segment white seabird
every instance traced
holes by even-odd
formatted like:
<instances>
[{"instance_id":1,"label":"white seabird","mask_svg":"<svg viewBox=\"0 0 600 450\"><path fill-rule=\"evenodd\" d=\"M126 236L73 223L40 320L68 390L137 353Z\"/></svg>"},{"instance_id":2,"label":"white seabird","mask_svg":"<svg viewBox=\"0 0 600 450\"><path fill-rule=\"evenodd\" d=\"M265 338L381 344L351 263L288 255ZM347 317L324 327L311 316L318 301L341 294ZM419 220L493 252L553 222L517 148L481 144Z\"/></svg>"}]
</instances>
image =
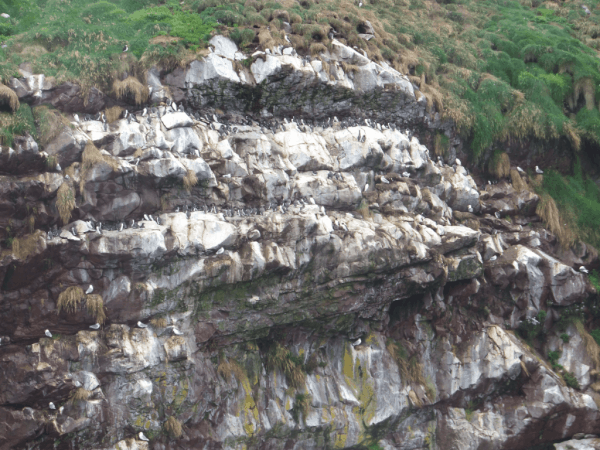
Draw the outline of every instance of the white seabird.
<instances>
[{"instance_id":1,"label":"white seabird","mask_svg":"<svg viewBox=\"0 0 600 450\"><path fill-rule=\"evenodd\" d=\"M536 173L538 174L542 174L544 173L536 164L535 169Z\"/></svg>"},{"instance_id":2,"label":"white seabird","mask_svg":"<svg viewBox=\"0 0 600 450\"><path fill-rule=\"evenodd\" d=\"M216 255L220 255L220 254L224 253L224 249L222 246L221 249L220 247L218 251L217 249Z\"/></svg>"},{"instance_id":3,"label":"white seabird","mask_svg":"<svg viewBox=\"0 0 600 450\"><path fill-rule=\"evenodd\" d=\"M490 257L489 261L495 261L497 259L497 255L493 255L495 256Z\"/></svg>"},{"instance_id":4,"label":"white seabird","mask_svg":"<svg viewBox=\"0 0 600 450\"><path fill-rule=\"evenodd\" d=\"M583 273L587 274L590 272L584 267L586 266L580 266L579 269L579 271Z\"/></svg>"},{"instance_id":5,"label":"white seabird","mask_svg":"<svg viewBox=\"0 0 600 450\"><path fill-rule=\"evenodd\" d=\"M521 167L517 166L517 168L516 168L519 173L524 173L524 171Z\"/></svg>"},{"instance_id":6,"label":"white seabird","mask_svg":"<svg viewBox=\"0 0 600 450\"><path fill-rule=\"evenodd\" d=\"M53 402L49 402L49 409L53 410L57 409L56 408Z\"/></svg>"},{"instance_id":7,"label":"white seabird","mask_svg":"<svg viewBox=\"0 0 600 450\"><path fill-rule=\"evenodd\" d=\"M367 183L364 188L364 192L367 192L368 188L369 188L369 184Z\"/></svg>"},{"instance_id":8,"label":"white seabird","mask_svg":"<svg viewBox=\"0 0 600 450\"><path fill-rule=\"evenodd\" d=\"M473 211L473 209L471 205L469 204L467 209L468 211L468 212L472 213Z\"/></svg>"},{"instance_id":9,"label":"white seabird","mask_svg":"<svg viewBox=\"0 0 600 450\"><path fill-rule=\"evenodd\" d=\"M177 328L173 327L173 334L179 336L183 335L185 333L183 333L179 330Z\"/></svg>"},{"instance_id":10,"label":"white seabird","mask_svg":"<svg viewBox=\"0 0 600 450\"><path fill-rule=\"evenodd\" d=\"M455 160L455 164L458 166L461 166L462 165L460 159L456 158Z\"/></svg>"},{"instance_id":11,"label":"white seabird","mask_svg":"<svg viewBox=\"0 0 600 450\"><path fill-rule=\"evenodd\" d=\"M45 335L50 338L52 338L52 334L47 328L45 331Z\"/></svg>"},{"instance_id":12,"label":"white seabird","mask_svg":"<svg viewBox=\"0 0 600 450\"><path fill-rule=\"evenodd\" d=\"M88 327L95 330L96 330L100 328L100 324L98 323L95 324Z\"/></svg>"},{"instance_id":13,"label":"white seabird","mask_svg":"<svg viewBox=\"0 0 600 450\"><path fill-rule=\"evenodd\" d=\"M410 173L407 172L403 172L402 175L403 177L408 178L410 177Z\"/></svg>"},{"instance_id":14,"label":"white seabird","mask_svg":"<svg viewBox=\"0 0 600 450\"><path fill-rule=\"evenodd\" d=\"M85 292L85 294L90 294L92 293L94 288L93 289L93 285L90 284Z\"/></svg>"},{"instance_id":15,"label":"white seabird","mask_svg":"<svg viewBox=\"0 0 600 450\"><path fill-rule=\"evenodd\" d=\"M390 180L388 180L383 176L381 176L381 179L380 179L382 183L387 184L391 183L388 181Z\"/></svg>"},{"instance_id":16,"label":"white seabird","mask_svg":"<svg viewBox=\"0 0 600 450\"><path fill-rule=\"evenodd\" d=\"M137 324L138 327L141 328L146 328L149 326L145 324L140 321L138 321Z\"/></svg>"},{"instance_id":17,"label":"white seabird","mask_svg":"<svg viewBox=\"0 0 600 450\"><path fill-rule=\"evenodd\" d=\"M309 201L312 205L315 205L316 204L314 199L315 198L311 197L310 196Z\"/></svg>"},{"instance_id":18,"label":"white seabird","mask_svg":"<svg viewBox=\"0 0 600 450\"><path fill-rule=\"evenodd\" d=\"M143 441L149 441L149 439L145 436L143 432L140 432L138 435L139 439Z\"/></svg>"},{"instance_id":19,"label":"white seabird","mask_svg":"<svg viewBox=\"0 0 600 450\"><path fill-rule=\"evenodd\" d=\"M358 338L356 341L352 342L352 346L355 347L361 344L361 338Z\"/></svg>"}]
</instances>

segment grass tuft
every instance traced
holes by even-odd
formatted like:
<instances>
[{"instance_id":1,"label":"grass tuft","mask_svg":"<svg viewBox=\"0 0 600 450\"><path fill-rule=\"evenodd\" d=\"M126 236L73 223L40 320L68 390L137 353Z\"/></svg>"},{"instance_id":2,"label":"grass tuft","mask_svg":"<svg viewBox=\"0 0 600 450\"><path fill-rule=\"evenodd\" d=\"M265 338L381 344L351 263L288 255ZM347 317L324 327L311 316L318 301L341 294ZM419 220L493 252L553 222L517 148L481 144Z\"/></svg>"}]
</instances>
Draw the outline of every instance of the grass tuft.
<instances>
[{"instance_id":1,"label":"grass tuft","mask_svg":"<svg viewBox=\"0 0 600 450\"><path fill-rule=\"evenodd\" d=\"M72 212L76 205L75 200L75 195L72 187L69 182L63 182L57 191L56 204L58 211L63 224L67 224L72 216Z\"/></svg>"},{"instance_id":2,"label":"grass tuft","mask_svg":"<svg viewBox=\"0 0 600 450\"><path fill-rule=\"evenodd\" d=\"M41 230L37 232L20 238L14 238L12 241L12 251L16 258L22 260L26 260L30 255L34 254L37 248L37 244L39 240L42 233Z\"/></svg>"},{"instance_id":3,"label":"grass tuft","mask_svg":"<svg viewBox=\"0 0 600 450\"><path fill-rule=\"evenodd\" d=\"M148 100L149 92L148 87L144 85L137 79L131 76L122 81L116 79L113 83L113 91L119 99L133 100L137 106L144 103ZM119 114L122 112L122 109ZM108 121L108 114L107 119Z\"/></svg>"},{"instance_id":4,"label":"grass tuft","mask_svg":"<svg viewBox=\"0 0 600 450\"><path fill-rule=\"evenodd\" d=\"M20 107L20 103L17 94L13 90L6 86L0 83L0 104L3 104L7 106L11 109L13 113L17 111Z\"/></svg>"},{"instance_id":5,"label":"grass tuft","mask_svg":"<svg viewBox=\"0 0 600 450\"><path fill-rule=\"evenodd\" d=\"M158 328L162 328L166 327L167 323L167 321L164 317L161 317L157 318L152 318L150 321L153 327Z\"/></svg>"},{"instance_id":6,"label":"grass tuft","mask_svg":"<svg viewBox=\"0 0 600 450\"><path fill-rule=\"evenodd\" d=\"M105 110L106 122L111 123L117 120L121 117L123 110L120 106L114 106Z\"/></svg>"},{"instance_id":7,"label":"grass tuft","mask_svg":"<svg viewBox=\"0 0 600 450\"><path fill-rule=\"evenodd\" d=\"M183 435L182 427L181 423L173 416L169 416L165 422L164 422L163 426L166 432L173 438L179 438Z\"/></svg>"},{"instance_id":8,"label":"grass tuft","mask_svg":"<svg viewBox=\"0 0 600 450\"><path fill-rule=\"evenodd\" d=\"M62 309L68 313L73 313L78 310L83 299L85 294L81 288L77 286L71 286L61 293L58 298L57 305L57 311L59 314Z\"/></svg>"},{"instance_id":9,"label":"grass tuft","mask_svg":"<svg viewBox=\"0 0 600 450\"><path fill-rule=\"evenodd\" d=\"M90 397L92 393L82 387L81 387L73 391L70 396L68 402L71 404L76 404L79 402L83 401L87 401Z\"/></svg>"},{"instance_id":10,"label":"grass tuft","mask_svg":"<svg viewBox=\"0 0 600 450\"><path fill-rule=\"evenodd\" d=\"M93 143L92 141L88 141L82 155L81 175L80 188L80 192L83 194L88 171L97 164L102 163L108 164L112 170L116 170L119 166L116 160L108 156L101 153Z\"/></svg>"},{"instance_id":11,"label":"grass tuft","mask_svg":"<svg viewBox=\"0 0 600 450\"><path fill-rule=\"evenodd\" d=\"M193 170L187 170L187 172L183 179L183 185L186 191L189 192L191 191L193 187L197 185L198 181L196 174Z\"/></svg>"},{"instance_id":12,"label":"grass tuft","mask_svg":"<svg viewBox=\"0 0 600 450\"><path fill-rule=\"evenodd\" d=\"M289 350L278 343L273 344L275 345L271 345L266 354L266 365L271 370L280 370L285 376L291 387L298 389L305 385L306 374L304 370L303 365L299 357L295 357Z\"/></svg>"},{"instance_id":13,"label":"grass tuft","mask_svg":"<svg viewBox=\"0 0 600 450\"><path fill-rule=\"evenodd\" d=\"M106 313L105 315L103 300L101 296L97 294L90 294L86 296L86 307L87 313L91 316L95 317L96 322L102 325L106 319Z\"/></svg>"}]
</instances>

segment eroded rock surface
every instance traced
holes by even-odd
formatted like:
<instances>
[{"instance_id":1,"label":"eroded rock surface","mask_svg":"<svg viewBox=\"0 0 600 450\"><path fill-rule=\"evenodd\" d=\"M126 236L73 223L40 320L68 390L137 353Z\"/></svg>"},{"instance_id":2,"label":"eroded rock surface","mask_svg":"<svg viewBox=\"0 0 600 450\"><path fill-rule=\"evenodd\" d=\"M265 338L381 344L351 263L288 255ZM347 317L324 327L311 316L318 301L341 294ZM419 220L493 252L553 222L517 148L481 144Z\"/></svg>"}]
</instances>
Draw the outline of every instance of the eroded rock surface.
<instances>
[{"instance_id":1,"label":"eroded rock surface","mask_svg":"<svg viewBox=\"0 0 600 450\"><path fill-rule=\"evenodd\" d=\"M463 166L432 160L428 148L394 123L421 114L423 108L407 78L337 43L326 55L330 74L324 77L321 62L305 62L292 51L256 56L247 71L236 72L233 62L244 58L230 40L221 37L213 42L214 54L162 78L154 71L148 77L155 93L167 85L182 89L188 110L174 112L167 104L137 114L137 121L121 119L109 124L91 120L74 122L43 150L63 168L23 164L44 159L33 139L23 139L0 156L15 163L2 170L0 205L3 238L16 238L11 248L3 248L0 260L0 315L0 448L102 448L109 449L227 448L286 449L361 448L376 445L383 449L524 449L597 433L600 417L594 385L598 362L587 353L585 337L574 324L565 329L569 342L553 330L541 355L523 340L523 330L547 310L543 327L550 330L565 308L577 308L592 290L586 277L556 256L554 237L542 228L534 211L539 198L532 192L516 191L507 181L480 189ZM348 119L372 92L387 89L369 109L389 113L394 125ZM44 79L30 78L12 82L22 101L41 102L52 88ZM229 102L238 101L244 88L264 92L252 117L243 117ZM595 437L561 443L556 448L596 448ZM234 112L216 117L201 109L217 100ZM291 118L292 111L332 117L315 123ZM562 373L545 360L547 352L559 350ZM62 295L71 287L80 287L82 296L68 304ZM69 198L75 203L65 224L60 217ZM351 78L341 70L342 62L360 67ZM91 142L99 149L93 161L83 156ZM106 320L102 323L94 295L101 297ZM567 386L565 373L572 373L580 387ZM333 94L340 88L353 94L341 100ZM292 89L284 101L277 94ZM593 256L578 255L581 264ZM285 114L285 120L265 121Z\"/></svg>"}]
</instances>

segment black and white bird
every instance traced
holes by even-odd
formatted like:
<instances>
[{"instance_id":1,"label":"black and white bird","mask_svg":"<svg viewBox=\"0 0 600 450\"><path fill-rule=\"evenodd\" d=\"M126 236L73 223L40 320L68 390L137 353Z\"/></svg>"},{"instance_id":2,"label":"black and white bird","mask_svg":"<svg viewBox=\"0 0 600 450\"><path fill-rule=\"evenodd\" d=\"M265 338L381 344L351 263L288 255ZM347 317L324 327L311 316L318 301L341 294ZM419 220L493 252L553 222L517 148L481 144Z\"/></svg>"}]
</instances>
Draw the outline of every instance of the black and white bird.
<instances>
[{"instance_id":1,"label":"black and white bird","mask_svg":"<svg viewBox=\"0 0 600 450\"><path fill-rule=\"evenodd\" d=\"M590 272L584 267L586 266L580 266L579 269L579 271L583 273L587 274Z\"/></svg>"},{"instance_id":2,"label":"black and white bird","mask_svg":"<svg viewBox=\"0 0 600 450\"><path fill-rule=\"evenodd\" d=\"M138 435L139 439L143 441L149 441L149 439L145 436L143 432L140 432Z\"/></svg>"},{"instance_id":3,"label":"black and white bird","mask_svg":"<svg viewBox=\"0 0 600 450\"><path fill-rule=\"evenodd\" d=\"M313 205L314 205L316 204L314 199L312 196L309 198L309 202Z\"/></svg>"},{"instance_id":4,"label":"black and white bird","mask_svg":"<svg viewBox=\"0 0 600 450\"><path fill-rule=\"evenodd\" d=\"M128 52L129 48L127 43L124 47L122 52L124 52L122 53Z\"/></svg>"},{"instance_id":5,"label":"black and white bird","mask_svg":"<svg viewBox=\"0 0 600 450\"><path fill-rule=\"evenodd\" d=\"M535 169L536 173L538 174L542 174L544 173L536 164Z\"/></svg>"},{"instance_id":6,"label":"black and white bird","mask_svg":"<svg viewBox=\"0 0 600 450\"><path fill-rule=\"evenodd\" d=\"M137 324L138 327L141 328L147 328L148 326L148 325L143 323L140 321L138 321Z\"/></svg>"},{"instance_id":7,"label":"black and white bird","mask_svg":"<svg viewBox=\"0 0 600 450\"><path fill-rule=\"evenodd\" d=\"M369 187L369 184L367 183L366 185L365 183L364 192L368 192L367 191Z\"/></svg>"},{"instance_id":8,"label":"black and white bird","mask_svg":"<svg viewBox=\"0 0 600 450\"><path fill-rule=\"evenodd\" d=\"M91 294L93 291L94 290L93 285L90 284L85 292L85 294Z\"/></svg>"},{"instance_id":9,"label":"black and white bird","mask_svg":"<svg viewBox=\"0 0 600 450\"><path fill-rule=\"evenodd\" d=\"M45 331L45 335L50 338L52 338L52 334L47 328Z\"/></svg>"},{"instance_id":10,"label":"black and white bird","mask_svg":"<svg viewBox=\"0 0 600 450\"><path fill-rule=\"evenodd\" d=\"M493 261L497 260L497 255L493 255L495 256L490 257L489 261Z\"/></svg>"},{"instance_id":11,"label":"black and white bird","mask_svg":"<svg viewBox=\"0 0 600 450\"><path fill-rule=\"evenodd\" d=\"M59 166L61 165L57 163L57 166L56 164L55 169L57 172L61 172L62 170L61 166Z\"/></svg>"},{"instance_id":12,"label":"black and white bird","mask_svg":"<svg viewBox=\"0 0 600 450\"><path fill-rule=\"evenodd\" d=\"M95 324L88 327L95 330L98 330L100 328L100 324L98 323Z\"/></svg>"}]
</instances>

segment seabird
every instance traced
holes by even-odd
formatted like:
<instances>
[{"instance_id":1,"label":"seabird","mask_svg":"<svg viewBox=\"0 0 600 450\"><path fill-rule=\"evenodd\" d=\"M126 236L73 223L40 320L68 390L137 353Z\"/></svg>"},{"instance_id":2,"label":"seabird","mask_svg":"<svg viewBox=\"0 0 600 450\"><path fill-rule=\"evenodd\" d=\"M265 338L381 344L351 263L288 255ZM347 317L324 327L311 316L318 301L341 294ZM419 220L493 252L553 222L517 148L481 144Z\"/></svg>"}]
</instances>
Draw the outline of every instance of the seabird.
<instances>
[{"instance_id":1,"label":"seabird","mask_svg":"<svg viewBox=\"0 0 600 450\"><path fill-rule=\"evenodd\" d=\"M73 235L73 236L77 236L78 235L76 230L75 227L72 227L71 231Z\"/></svg>"},{"instance_id":2,"label":"seabird","mask_svg":"<svg viewBox=\"0 0 600 450\"><path fill-rule=\"evenodd\" d=\"M144 214L144 220L149 221L150 220L147 214Z\"/></svg>"},{"instance_id":3,"label":"seabird","mask_svg":"<svg viewBox=\"0 0 600 450\"><path fill-rule=\"evenodd\" d=\"M220 255L220 254L224 253L224 249L222 246L216 253L216 255Z\"/></svg>"},{"instance_id":4,"label":"seabird","mask_svg":"<svg viewBox=\"0 0 600 450\"><path fill-rule=\"evenodd\" d=\"M124 47L122 52L124 53L128 51L129 49L128 45L126 44Z\"/></svg>"},{"instance_id":5,"label":"seabird","mask_svg":"<svg viewBox=\"0 0 600 450\"><path fill-rule=\"evenodd\" d=\"M173 334L179 336L183 335L185 333L183 333L179 330L177 328L173 327Z\"/></svg>"},{"instance_id":6,"label":"seabird","mask_svg":"<svg viewBox=\"0 0 600 450\"><path fill-rule=\"evenodd\" d=\"M364 188L364 192L366 192L368 190L369 186L369 184L367 183Z\"/></svg>"},{"instance_id":7,"label":"seabird","mask_svg":"<svg viewBox=\"0 0 600 450\"><path fill-rule=\"evenodd\" d=\"M500 213L497 211L495 213L495 217L498 219L502 218L501 217Z\"/></svg>"},{"instance_id":8,"label":"seabird","mask_svg":"<svg viewBox=\"0 0 600 450\"><path fill-rule=\"evenodd\" d=\"M538 174L542 174L544 173L536 164L535 169L536 173Z\"/></svg>"},{"instance_id":9,"label":"seabird","mask_svg":"<svg viewBox=\"0 0 600 450\"><path fill-rule=\"evenodd\" d=\"M88 327L95 330L96 330L100 328L100 324L98 323L95 324Z\"/></svg>"},{"instance_id":10,"label":"seabird","mask_svg":"<svg viewBox=\"0 0 600 450\"><path fill-rule=\"evenodd\" d=\"M75 387L80 387L82 386L80 382L76 380L75 381L74 383Z\"/></svg>"},{"instance_id":11,"label":"seabird","mask_svg":"<svg viewBox=\"0 0 600 450\"><path fill-rule=\"evenodd\" d=\"M586 266L580 266L579 269L579 271L583 273L587 274L590 272L584 267Z\"/></svg>"},{"instance_id":12,"label":"seabird","mask_svg":"<svg viewBox=\"0 0 600 450\"><path fill-rule=\"evenodd\" d=\"M312 196L309 198L309 202L313 205L314 205L316 204L314 199Z\"/></svg>"},{"instance_id":13,"label":"seabird","mask_svg":"<svg viewBox=\"0 0 600 450\"><path fill-rule=\"evenodd\" d=\"M391 183L388 181L390 180L388 180L383 176L381 176L381 179L380 179L382 183L387 184Z\"/></svg>"},{"instance_id":14,"label":"seabird","mask_svg":"<svg viewBox=\"0 0 600 450\"><path fill-rule=\"evenodd\" d=\"M73 116L75 121L79 123L80 121L79 116L77 114L73 114L75 115Z\"/></svg>"},{"instance_id":15,"label":"seabird","mask_svg":"<svg viewBox=\"0 0 600 450\"><path fill-rule=\"evenodd\" d=\"M287 35L284 35L284 37L286 41L287 42L291 44L291 42Z\"/></svg>"},{"instance_id":16,"label":"seabird","mask_svg":"<svg viewBox=\"0 0 600 450\"><path fill-rule=\"evenodd\" d=\"M45 331L45 335L50 338L52 338L52 334L47 328Z\"/></svg>"},{"instance_id":17,"label":"seabird","mask_svg":"<svg viewBox=\"0 0 600 450\"><path fill-rule=\"evenodd\" d=\"M407 172L403 172L402 175L403 177L408 178L410 177L410 173Z\"/></svg>"},{"instance_id":18,"label":"seabird","mask_svg":"<svg viewBox=\"0 0 600 450\"><path fill-rule=\"evenodd\" d=\"M517 166L517 168L516 168L519 173L524 173L524 171L521 167Z\"/></svg>"},{"instance_id":19,"label":"seabird","mask_svg":"<svg viewBox=\"0 0 600 450\"><path fill-rule=\"evenodd\" d=\"M149 326L145 324L140 321L138 321L137 324L138 327L141 328L146 328Z\"/></svg>"},{"instance_id":20,"label":"seabird","mask_svg":"<svg viewBox=\"0 0 600 450\"><path fill-rule=\"evenodd\" d=\"M469 204L467 209L468 211L468 212L472 213L473 211L473 209L471 205Z\"/></svg>"},{"instance_id":21,"label":"seabird","mask_svg":"<svg viewBox=\"0 0 600 450\"><path fill-rule=\"evenodd\" d=\"M352 342L352 346L355 347L361 344L361 338L358 338L356 341Z\"/></svg>"},{"instance_id":22,"label":"seabird","mask_svg":"<svg viewBox=\"0 0 600 450\"><path fill-rule=\"evenodd\" d=\"M145 436L143 432L140 432L138 435L139 439L143 441L149 441L149 439Z\"/></svg>"},{"instance_id":23,"label":"seabird","mask_svg":"<svg viewBox=\"0 0 600 450\"><path fill-rule=\"evenodd\" d=\"M497 259L497 255L493 255L495 256L490 257L489 261L495 261Z\"/></svg>"},{"instance_id":24,"label":"seabird","mask_svg":"<svg viewBox=\"0 0 600 450\"><path fill-rule=\"evenodd\" d=\"M56 167L55 168L56 171L58 172L62 171L62 169L60 165L60 164L57 163Z\"/></svg>"},{"instance_id":25,"label":"seabird","mask_svg":"<svg viewBox=\"0 0 600 450\"><path fill-rule=\"evenodd\" d=\"M123 231L123 227L124 227L123 223L121 223L119 229L119 231Z\"/></svg>"},{"instance_id":26,"label":"seabird","mask_svg":"<svg viewBox=\"0 0 600 450\"><path fill-rule=\"evenodd\" d=\"M85 290L85 294L90 294L92 293L94 288L92 287L94 286L90 284L86 291Z\"/></svg>"},{"instance_id":27,"label":"seabird","mask_svg":"<svg viewBox=\"0 0 600 450\"><path fill-rule=\"evenodd\" d=\"M49 402L49 409L53 410L57 409L56 408L53 402Z\"/></svg>"},{"instance_id":28,"label":"seabird","mask_svg":"<svg viewBox=\"0 0 600 450\"><path fill-rule=\"evenodd\" d=\"M457 157L455 160L455 164L458 166L461 166L461 162Z\"/></svg>"}]
</instances>

